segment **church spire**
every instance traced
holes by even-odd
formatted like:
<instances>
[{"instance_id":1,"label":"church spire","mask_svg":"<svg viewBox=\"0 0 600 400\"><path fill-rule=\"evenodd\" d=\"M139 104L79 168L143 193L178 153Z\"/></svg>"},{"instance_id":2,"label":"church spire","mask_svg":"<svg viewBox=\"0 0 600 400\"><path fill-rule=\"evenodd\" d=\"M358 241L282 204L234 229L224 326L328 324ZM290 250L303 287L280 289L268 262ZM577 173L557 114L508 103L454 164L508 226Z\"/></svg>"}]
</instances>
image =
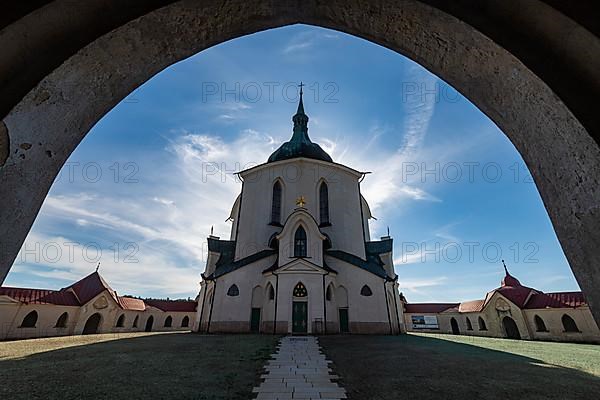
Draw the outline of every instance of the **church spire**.
<instances>
[{"instance_id":1,"label":"church spire","mask_svg":"<svg viewBox=\"0 0 600 400\"><path fill-rule=\"evenodd\" d=\"M300 86L298 107L296 114L291 118L294 124L292 137L289 141L282 144L269 158L267 162L274 162L299 157L310 158L329 162L333 162L330 156L317 144L312 142L308 135L308 116L305 114L303 102L303 88L304 85L301 81Z\"/></svg>"},{"instance_id":2,"label":"church spire","mask_svg":"<svg viewBox=\"0 0 600 400\"><path fill-rule=\"evenodd\" d=\"M291 141L311 141L308 137L308 128L307 126L309 118L305 113L303 103L303 88L304 84L301 82L298 86L300 87L298 108L296 113L293 117L292 120L294 123L293 135Z\"/></svg>"}]
</instances>

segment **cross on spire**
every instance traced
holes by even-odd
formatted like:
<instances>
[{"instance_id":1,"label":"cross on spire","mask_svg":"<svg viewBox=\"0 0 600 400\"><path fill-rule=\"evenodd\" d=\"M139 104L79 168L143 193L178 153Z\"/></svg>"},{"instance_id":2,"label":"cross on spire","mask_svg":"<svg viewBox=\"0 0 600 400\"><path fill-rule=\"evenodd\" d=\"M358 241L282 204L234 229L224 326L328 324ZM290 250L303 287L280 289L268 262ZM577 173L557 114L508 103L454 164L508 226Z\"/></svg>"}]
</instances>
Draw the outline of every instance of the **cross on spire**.
<instances>
[{"instance_id":1,"label":"cross on spire","mask_svg":"<svg viewBox=\"0 0 600 400\"><path fill-rule=\"evenodd\" d=\"M305 84L303 84L302 80L298 86L300 87L300 97L302 97L303 93L303 86L305 86Z\"/></svg>"}]
</instances>

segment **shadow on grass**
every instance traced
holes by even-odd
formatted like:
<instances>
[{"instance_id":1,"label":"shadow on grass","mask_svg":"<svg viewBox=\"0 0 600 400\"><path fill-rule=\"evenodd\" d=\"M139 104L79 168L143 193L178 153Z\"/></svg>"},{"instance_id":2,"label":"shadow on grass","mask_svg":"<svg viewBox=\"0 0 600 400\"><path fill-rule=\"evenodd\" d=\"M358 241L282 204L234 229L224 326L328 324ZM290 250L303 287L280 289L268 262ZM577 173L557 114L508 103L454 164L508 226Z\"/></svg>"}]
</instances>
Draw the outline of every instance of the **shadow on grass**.
<instances>
[{"instance_id":1,"label":"shadow on grass","mask_svg":"<svg viewBox=\"0 0 600 400\"><path fill-rule=\"evenodd\" d=\"M251 389L258 382L261 368L275 348L278 338L271 336L248 335L208 336L187 333L145 336L79 345L26 355L0 359L0 398L21 399L163 399L167 398L209 400L246 400L251 398ZM72 345L74 340L65 345Z\"/></svg>"},{"instance_id":2,"label":"shadow on grass","mask_svg":"<svg viewBox=\"0 0 600 400\"><path fill-rule=\"evenodd\" d=\"M334 369L342 378L341 383L346 388L349 398L354 400L431 399L528 399L587 399L596 398L600 392L600 377L576 369L547 364L542 360L464 343L459 343L437 337L403 335L399 336L326 336L319 339L325 353L334 363ZM596 352L591 357L597 357Z\"/></svg>"}]
</instances>

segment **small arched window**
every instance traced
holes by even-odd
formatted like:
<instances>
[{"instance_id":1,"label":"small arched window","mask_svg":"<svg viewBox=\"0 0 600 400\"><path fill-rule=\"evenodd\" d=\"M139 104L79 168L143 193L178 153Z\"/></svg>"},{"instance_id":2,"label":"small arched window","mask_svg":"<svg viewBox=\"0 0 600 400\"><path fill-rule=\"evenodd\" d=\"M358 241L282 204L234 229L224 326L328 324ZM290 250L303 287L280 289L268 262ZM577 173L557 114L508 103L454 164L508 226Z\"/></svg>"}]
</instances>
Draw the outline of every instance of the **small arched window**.
<instances>
[{"instance_id":1,"label":"small arched window","mask_svg":"<svg viewBox=\"0 0 600 400\"><path fill-rule=\"evenodd\" d=\"M295 233L294 240L294 257L307 257L307 237L305 229L301 226L299 226Z\"/></svg>"},{"instance_id":2,"label":"small arched window","mask_svg":"<svg viewBox=\"0 0 600 400\"><path fill-rule=\"evenodd\" d=\"M181 327L188 327L189 325L189 318L190 317L186 316L182 319Z\"/></svg>"},{"instance_id":3,"label":"small arched window","mask_svg":"<svg viewBox=\"0 0 600 400\"><path fill-rule=\"evenodd\" d=\"M139 316L136 315L136 316L133 322L132 326L133 328L137 328L138 326Z\"/></svg>"},{"instance_id":4,"label":"small arched window","mask_svg":"<svg viewBox=\"0 0 600 400\"><path fill-rule=\"evenodd\" d=\"M116 325L116 327L124 327L125 319L125 315L123 314L121 314L118 319Z\"/></svg>"},{"instance_id":5,"label":"small arched window","mask_svg":"<svg viewBox=\"0 0 600 400\"><path fill-rule=\"evenodd\" d=\"M269 300L274 300L275 296L275 292L273 286L269 285L269 291L268 296Z\"/></svg>"},{"instance_id":6,"label":"small arched window","mask_svg":"<svg viewBox=\"0 0 600 400\"><path fill-rule=\"evenodd\" d=\"M330 223L329 218L329 212L328 191L328 187L326 183L322 182L319 189L319 195L320 217L320 225L327 225Z\"/></svg>"},{"instance_id":7,"label":"small arched window","mask_svg":"<svg viewBox=\"0 0 600 400\"><path fill-rule=\"evenodd\" d=\"M58 328L65 328L67 324L68 318L68 314L67 312L63 312L57 320L55 327Z\"/></svg>"},{"instance_id":8,"label":"small arched window","mask_svg":"<svg viewBox=\"0 0 600 400\"><path fill-rule=\"evenodd\" d=\"M331 284L327 287L326 294L326 299L327 301L331 301L332 299L332 286Z\"/></svg>"},{"instance_id":9,"label":"small arched window","mask_svg":"<svg viewBox=\"0 0 600 400\"><path fill-rule=\"evenodd\" d=\"M295 286L295 287L293 291L293 296L296 297L307 297L307 291L304 285L300 282Z\"/></svg>"},{"instance_id":10,"label":"small arched window","mask_svg":"<svg viewBox=\"0 0 600 400\"><path fill-rule=\"evenodd\" d=\"M235 284L234 284L230 286L227 292L227 295L232 297L239 296L239 289L237 285Z\"/></svg>"},{"instance_id":11,"label":"small arched window","mask_svg":"<svg viewBox=\"0 0 600 400\"><path fill-rule=\"evenodd\" d=\"M361 292L360 292L362 296L372 296L372 291L368 285L364 285L361 289Z\"/></svg>"},{"instance_id":12,"label":"small arched window","mask_svg":"<svg viewBox=\"0 0 600 400\"><path fill-rule=\"evenodd\" d=\"M167 316L167 318L166 318L164 323L164 327L172 327L172 318L171 316Z\"/></svg>"},{"instance_id":13,"label":"small arched window","mask_svg":"<svg viewBox=\"0 0 600 400\"><path fill-rule=\"evenodd\" d=\"M536 331L539 332L546 332L548 331L546 326L542 318L537 315L535 315L534 320L536 327Z\"/></svg>"},{"instance_id":14,"label":"small arched window","mask_svg":"<svg viewBox=\"0 0 600 400\"><path fill-rule=\"evenodd\" d=\"M281 220L281 214L282 192L282 187L280 182L276 181L273 186L272 195L271 223L276 224L280 224Z\"/></svg>"},{"instance_id":15,"label":"small arched window","mask_svg":"<svg viewBox=\"0 0 600 400\"><path fill-rule=\"evenodd\" d=\"M487 327L485 321L482 317L479 317L478 320L478 326L480 331L486 331L487 329Z\"/></svg>"},{"instance_id":16,"label":"small arched window","mask_svg":"<svg viewBox=\"0 0 600 400\"><path fill-rule=\"evenodd\" d=\"M26 328L34 328L36 325L38 318L38 313L35 311L31 311L31 312L27 314L23 320L21 326L19 327Z\"/></svg>"},{"instance_id":17,"label":"small arched window","mask_svg":"<svg viewBox=\"0 0 600 400\"><path fill-rule=\"evenodd\" d=\"M562 322L564 329L565 332L579 332L579 330L575 322L571 317L566 314L565 313L562 317Z\"/></svg>"},{"instance_id":18,"label":"small arched window","mask_svg":"<svg viewBox=\"0 0 600 400\"><path fill-rule=\"evenodd\" d=\"M466 318L466 322L467 330L472 331L473 329L472 324L469 318L467 316Z\"/></svg>"}]
</instances>

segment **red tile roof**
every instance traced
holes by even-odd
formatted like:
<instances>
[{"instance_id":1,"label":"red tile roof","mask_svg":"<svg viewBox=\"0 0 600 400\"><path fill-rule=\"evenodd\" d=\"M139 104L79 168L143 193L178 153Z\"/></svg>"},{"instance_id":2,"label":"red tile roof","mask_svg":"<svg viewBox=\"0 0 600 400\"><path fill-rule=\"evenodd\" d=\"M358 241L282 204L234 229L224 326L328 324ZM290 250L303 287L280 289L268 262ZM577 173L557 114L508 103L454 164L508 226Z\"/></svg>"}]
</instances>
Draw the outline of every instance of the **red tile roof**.
<instances>
[{"instance_id":1,"label":"red tile roof","mask_svg":"<svg viewBox=\"0 0 600 400\"><path fill-rule=\"evenodd\" d=\"M77 299L72 292L63 290L59 291L51 290L24 288L4 287L0 287L0 295L5 295L17 301L28 304L50 304L68 306L78 306L80 305Z\"/></svg>"},{"instance_id":2,"label":"red tile roof","mask_svg":"<svg viewBox=\"0 0 600 400\"><path fill-rule=\"evenodd\" d=\"M105 282L98 272L94 272L64 289L63 290L72 289L75 294L81 303L84 304L88 302L102 292L102 291L107 290L114 300L118 303L116 292Z\"/></svg>"},{"instance_id":3,"label":"red tile roof","mask_svg":"<svg viewBox=\"0 0 600 400\"><path fill-rule=\"evenodd\" d=\"M569 307L574 308L587 305L586 300L582 292L556 292L554 293L539 293L532 295L532 296L524 308L529 309L556 308L565 308Z\"/></svg>"},{"instance_id":4,"label":"red tile roof","mask_svg":"<svg viewBox=\"0 0 600 400\"><path fill-rule=\"evenodd\" d=\"M467 312L480 312L483 308L485 304L485 300L472 300L474 301L461 302L458 308L458 311L462 313Z\"/></svg>"},{"instance_id":5,"label":"red tile roof","mask_svg":"<svg viewBox=\"0 0 600 400\"><path fill-rule=\"evenodd\" d=\"M119 296L118 299L119 304L122 308L126 310L139 311L145 311L146 307L146 305L143 300L129 297L123 297Z\"/></svg>"},{"instance_id":6,"label":"red tile roof","mask_svg":"<svg viewBox=\"0 0 600 400\"><path fill-rule=\"evenodd\" d=\"M410 304L405 304L405 313L439 313L452 308L460 306L458 303L414 303Z\"/></svg>"},{"instance_id":7,"label":"red tile roof","mask_svg":"<svg viewBox=\"0 0 600 400\"><path fill-rule=\"evenodd\" d=\"M182 300L163 300L149 299L145 299L144 302L148 305L152 306L166 312L168 311L175 312L194 312L196 309L197 303L196 301Z\"/></svg>"}]
</instances>

